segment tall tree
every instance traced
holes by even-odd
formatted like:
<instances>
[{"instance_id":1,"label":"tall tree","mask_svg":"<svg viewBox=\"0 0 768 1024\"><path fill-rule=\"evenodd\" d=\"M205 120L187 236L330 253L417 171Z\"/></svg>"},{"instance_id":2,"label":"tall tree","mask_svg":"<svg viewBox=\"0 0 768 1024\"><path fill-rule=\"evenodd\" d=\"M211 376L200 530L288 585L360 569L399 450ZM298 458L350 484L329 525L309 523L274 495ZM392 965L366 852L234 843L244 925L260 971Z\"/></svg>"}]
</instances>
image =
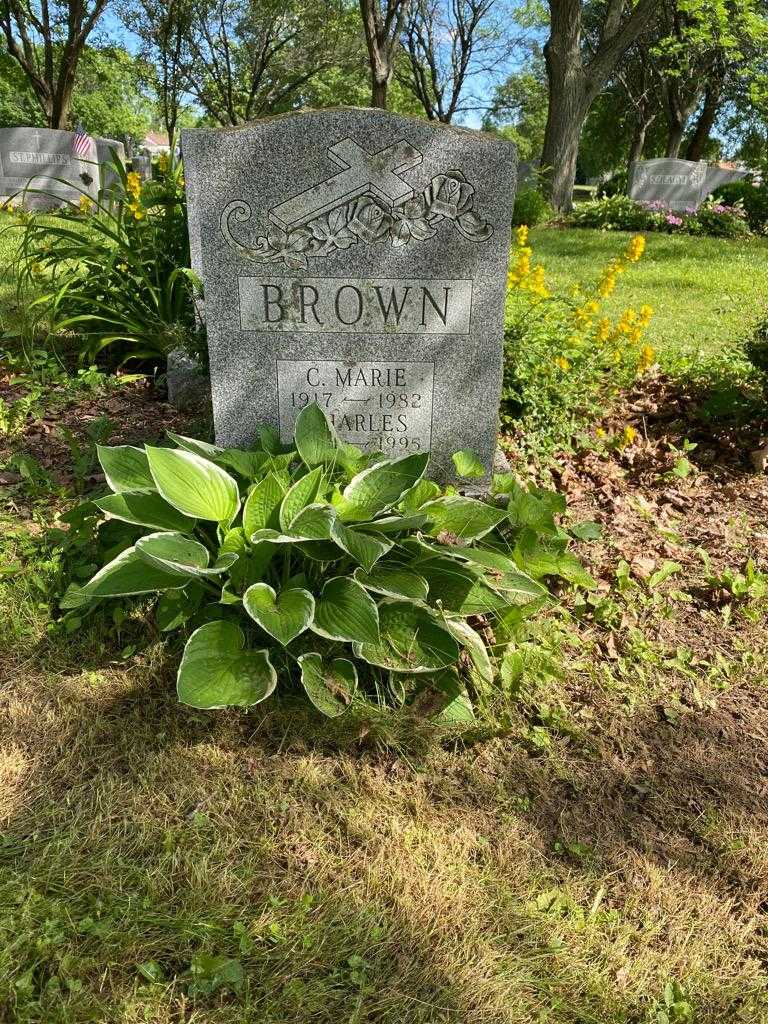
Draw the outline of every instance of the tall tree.
<instances>
[{"instance_id":1,"label":"tall tree","mask_svg":"<svg viewBox=\"0 0 768 1024\"><path fill-rule=\"evenodd\" d=\"M371 81L371 106L386 109L388 90L393 78L400 39L411 5L411 0L359 0L360 10L369 58Z\"/></svg>"},{"instance_id":2,"label":"tall tree","mask_svg":"<svg viewBox=\"0 0 768 1024\"><path fill-rule=\"evenodd\" d=\"M545 186L552 204L557 211L567 211L571 208L580 132L591 105L610 77L624 53L646 28L653 17L660 0L639 0L633 7L624 0L610 0L592 5L592 12L596 11L599 24L595 48L588 50L584 44L584 23L585 9L593 0L549 0L550 18L550 35L543 49L549 88L549 101L542 162Z\"/></svg>"},{"instance_id":3,"label":"tall tree","mask_svg":"<svg viewBox=\"0 0 768 1024\"><path fill-rule=\"evenodd\" d=\"M8 53L17 62L30 84L44 115L47 126L58 129L67 129L78 63L88 39L98 24L110 0L0 0L0 31L4 37Z\"/></svg>"},{"instance_id":4,"label":"tall tree","mask_svg":"<svg viewBox=\"0 0 768 1024\"><path fill-rule=\"evenodd\" d=\"M413 0L403 35L403 47L409 58L410 73L406 82L418 99L429 119L450 123L456 114L487 105L465 94L472 80L482 75L483 89L487 92L494 76L501 77L516 44L511 28L513 22L503 0Z\"/></svg>"},{"instance_id":5,"label":"tall tree","mask_svg":"<svg viewBox=\"0 0 768 1024\"><path fill-rule=\"evenodd\" d=\"M338 32L342 10L334 0L250 0L245 5L239 0L195 0L186 39L188 57L187 88L211 119L223 125L237 125L261 116L287 109L311 80L340 60L340 49L347 41Z\"/></svg>"},{"instance_id":6,"label":"tall tree","mask_svg":"<svg viewBox=\"0 0 768 1024\"><path fill-rule=\"evenodd\" d=\"M162 119L169 138L174 136L184 96L188 86L189 58L187 45L192 17L192 5L190 0L125 0L120 7L120 16L125 26L141 40L141 54L152 69L153 83L158 97Z\"/></svg>"},{"instance_id":7,"label":"tall tree","mask_svg":"<svg viewBox=\"0 0 768 1024\"><path fill-rule=\"evenodd\" d=\"M482 121L483 130L502 135L517 145L519 159L526 161L541 158L548 103L546 75L541 55L534 53L532 59L522 69L511 74L504 82L497 85L491 99L491 104Z\"/></svg>"}]
</instances>

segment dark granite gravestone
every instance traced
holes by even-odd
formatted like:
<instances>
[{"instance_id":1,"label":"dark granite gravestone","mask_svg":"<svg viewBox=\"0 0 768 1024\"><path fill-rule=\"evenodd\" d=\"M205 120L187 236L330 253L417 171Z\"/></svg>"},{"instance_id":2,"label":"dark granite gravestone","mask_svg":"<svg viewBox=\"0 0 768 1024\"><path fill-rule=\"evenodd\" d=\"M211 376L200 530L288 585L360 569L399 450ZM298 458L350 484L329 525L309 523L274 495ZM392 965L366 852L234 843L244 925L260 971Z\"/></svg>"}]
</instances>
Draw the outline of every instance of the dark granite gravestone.
<instances>
[{"instance_id":1,"label":"dark granite gravestone","mask_svg":"<svg viewBox=\"0 0 768 1024\"><path fill-rule=\"evenodd\" d=\"M0 196L18 196L14 201L29 209L50 209L65 203L78 204L84 192L93 200L97 197L99 186L99 171L95 141L91 140L83 154L74 154L75 133L43 128L0 128ZM45 190L46 196L33 190Z\"/></svg>"},{"instance_id":2,"label":"dark granite gravestone","mask_svg":"<svg viewBox=\"0 0 768 1024\"><path fill-rule=\"evenodd\" d=\"M660 203L670 210L698 209L708 193L706 187L707 164L703 162L695 162L676 159L663 158L632 163L630 170L629 181L629 193L631 198L640 202L653 202Z\"/></svg>"},{"instance_id":3,"label":"dark granite gravestone","mask_svg":"<svg viewBox=\"0 0 768 1024\"><path fill-rule=\"evenodd\" d=\"M197 129L182 131L193 265L203 280L217 442L226 445L252 444L264 424L278 427L283 441L291 440L296 415L313 400L332 418L343 438L369 450L379 449L392 456L431 449L435 472L451 476L451 453L472 448L490 470L495 449L502 370L502 330L516 163L514 146L490 135L366 109L339 109L284 115L233 130Z\"/></svg>"},{"instance_id":4,"label":"dark granite gravestone","mask_svg":"<svg viewBox=\"0 0 768 1024\"><path fill-rule=\"evenodd\" d=\"M113 151L125 167L126 158L124 143L112 139L96 137L97 158L100 166L101 176L101 186L104 191L108 192L119 180L117 173L113 168Z\"/></svg>"}]
</instances>

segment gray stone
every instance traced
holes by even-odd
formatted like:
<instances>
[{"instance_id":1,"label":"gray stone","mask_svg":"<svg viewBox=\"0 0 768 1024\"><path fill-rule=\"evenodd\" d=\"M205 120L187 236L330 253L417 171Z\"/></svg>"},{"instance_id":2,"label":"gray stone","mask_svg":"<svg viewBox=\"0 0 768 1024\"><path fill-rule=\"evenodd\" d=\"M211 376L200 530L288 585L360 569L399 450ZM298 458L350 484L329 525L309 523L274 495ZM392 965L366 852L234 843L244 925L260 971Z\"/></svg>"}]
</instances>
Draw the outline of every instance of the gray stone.
<instances>
[{"instance_id":1,"label":"gray stone","mask_svg":"<svg viewBox=\"0 0 768 1024\"><path fill-rule=\"evenodd\" d=\"M730 183L741 180L748 176L750 172L743 170L733 169L720 167L716 165L709 165L707 169L705 183L705 196L713 194L717 188Z\"/></svg>"},{"instance_id":2,"label":"gray stone","mask_svg":"<svg viewBox=\"0 0 768 1024\"><path fill-rule=\"evenodd\" d=\"M532 161L522 162L519 164L517 178L517 190L520 191L524 189L536 189L538 185L540 165L540 159L536 159Z\"/></svg>"},{"instance_id":3,"label":"gray stone","mask_svg":"<svg viewBox=\"0 0 768 1024\"><path fill-rule=\"evenodd\" d=\"M168 393L168 401L179 410L192 410L204 407L210 400L210 379L208 375L192 357L184 349L179 348L169 351L167 358L166 380Z\"/></svg>"},{"instance_id":4,"label":"gray stone","mask_svg":"<svg viewBox=\"0 0 768 1024\"><path fill-rule=\"evenodd\" d=\"M98 137L95 139L97 152L97 157L100 167L102 191L108 193L119 180L117 172L114 168L113 159L113 152L117 155L121 163L125 166L126 160L125 148L122 142L111 139Z\"/></svg>"},{"instance_id":5,"label":"gray stone","mask_svg":"<svg viewBox=\"0 0 768 1024\"><path fill-rule=\"evenodd\" d=\"M132 170L140 175L142 181L150 180L152 176L151 157L144 155L138 155L133 157L131 162Z\"/></svg>"},{"instance_id":6,"label":"gray stone","mask_svg":"<svg viewBox=\"0 0 768 1024\"><path fill-rule=\"evenodd\" d=\"M95 140L91 140L88 151L82 155L75 155L73 151L75 136L72 132L42 128L19 127L15 128L0 128L0 195L14 197L14 204L32 210L52 209L65 204L78 204L84 192L92 199L97 199L100 182Z\"/></svg>"},{"instance_id":7,"label":"gray stone","mask_svg":"<svg viewBox=\"0 0 768 1024\"><path fill-rule=\"evenodd\" d=\"M652 160L638 161L631 165L629 179L629 193L631 198L639 202L655 202L660 203L670 210L696 210L708 195L706 186L707 166L705 162L695 162L676 159L661 158Z\"/></svg>"},{"instance_id":8,"label":"gray stone","mask_svg":"<svg viewBox=\"0 0 768 1024\"><path fill-rule=\"evenodd\" d=\"M347 441L394 456L429 449L433 456L431 472L450 479L453 451L472 448L490 471L495 451L502 370L502 330L516 162L514 145L491 135L366 109L336 109L283 115L237 129L190 129L182 132L193 266L204 283L215 426L218 444L253 444L262 425L278 426L283 441L290 441L296 416L307 403L317 401Z\"/></svg>"}]
</instances>

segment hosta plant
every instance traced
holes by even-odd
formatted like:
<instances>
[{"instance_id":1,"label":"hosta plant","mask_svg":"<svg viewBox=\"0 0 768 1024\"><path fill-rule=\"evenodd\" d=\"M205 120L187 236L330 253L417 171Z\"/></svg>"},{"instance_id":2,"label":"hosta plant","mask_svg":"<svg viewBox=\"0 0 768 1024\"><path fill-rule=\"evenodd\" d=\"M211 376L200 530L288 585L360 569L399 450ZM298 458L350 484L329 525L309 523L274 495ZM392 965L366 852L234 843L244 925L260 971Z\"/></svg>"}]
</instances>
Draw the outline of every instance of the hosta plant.
<instances>
[{"instance_id":1,"label":"hosta plant","mask_svg":"<svg viewBox=\"0 0 768 1024\"><path fill-rule=\"evenodd\" d=\"M109 598L156 594L155 619L160 632L183 628L189 633L177 676L178 699L196 708L250 707L281 691L301 686L312 704L326 716L341 716L359 693L449 720L472 718L472 703L492 690L510 621L548 599L546 587L536 577L577 571L554 522L552 502L504 481L505 502L493 505L442 487L425 477L429 455L417 452L390 462L342 442L320 409L312 404L297 418L294 446L287 450L267 431L258 450L227 449L170 434L174 447L100 447L100 462L113 493L94 503L108 528L125 527L123 539L112 538L112 559L82 586L71 586L61 602L64 609L80 609ZM457 470L468 475L483 472L468 452L455 456ZM520 567L530 561L532 575Z\"/></svg>"}]
</instances>

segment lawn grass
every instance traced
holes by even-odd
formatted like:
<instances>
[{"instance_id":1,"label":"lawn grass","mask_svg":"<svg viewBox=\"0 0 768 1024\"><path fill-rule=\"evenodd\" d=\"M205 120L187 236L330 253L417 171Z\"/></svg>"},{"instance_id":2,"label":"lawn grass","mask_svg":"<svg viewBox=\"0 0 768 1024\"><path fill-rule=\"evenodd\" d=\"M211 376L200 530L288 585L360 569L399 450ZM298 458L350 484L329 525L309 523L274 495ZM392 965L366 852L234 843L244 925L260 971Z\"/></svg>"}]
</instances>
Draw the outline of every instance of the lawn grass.
<instances>
[{"instance_id":1,"label":"lawn grass","mask_svg":"<svg viewBox=\"0 0 768 1024\"><path fill-rule=\"evenodd\" d=\"M651 304L655 312L645 338L658 350L663 363L671 368L718 357L750 336L756 322L768 312L768 239L727 240L683 235L676 236L650 232L646 234L646 249L641 261L621 276L615 293L606 304L607 313L618 316L624 307ZM623 249L632 234L623 232L541 227L530 232L535 261L545 265L548 281L557 288L568 288L576 281L595 283L602 267Z\"/></svg>"},{"instance_id":2,"label":"lawn grass","mask_svg":"<svg viewBox=\"0 0 768 1024\"><path fill-rule=\"evenodd\" d=\"M571 1024L691 1024L733 1024L768 1021L766 732L768 717L764 607L757 598L729 596L724 570L740 571L753 556L765 572L767 485L742 470L715 464L722 452L701 442L691 458L702 466L680 481L669 446L687 431L639 440L634 451L587 452L559 476L575 518L602 522L606 537L581 551L601 585L582 609L574 598L532 630L526 686L509 694L493 726L462 738L370 712L329 725L289 697L245 713L193 711L177 704L173 688L181 641L161 637L143 605L121 620L101 612L74 633L54 624L60 564L44 532L74 497L13 481L1 452L30 450L50 474L70 468L54 414L20 436L0 441L0 1022L14 1024ZM727 244L652 236L643 262L623 276L615 308L650 301L658 311L653 342L674 360L699 350L717 353L738 324L717 286L733 251ZM622 235L544 230L533 233L534 249L562 284L588 275L625 243ZM67 425L81 437L100 414L127 420L113 389L86 400L73 387ZM166 407L145 397L133 443L161 434ZM690 276L698 318L669 308L684 273ZM739 277L744 316L754 316L759 299ZM648 574L671 560L673 573L658 586ZM230 970L235 990L217 987L216 968ZM689 246L679 267L668 244Z\"/></svg>"}]
</instances>

